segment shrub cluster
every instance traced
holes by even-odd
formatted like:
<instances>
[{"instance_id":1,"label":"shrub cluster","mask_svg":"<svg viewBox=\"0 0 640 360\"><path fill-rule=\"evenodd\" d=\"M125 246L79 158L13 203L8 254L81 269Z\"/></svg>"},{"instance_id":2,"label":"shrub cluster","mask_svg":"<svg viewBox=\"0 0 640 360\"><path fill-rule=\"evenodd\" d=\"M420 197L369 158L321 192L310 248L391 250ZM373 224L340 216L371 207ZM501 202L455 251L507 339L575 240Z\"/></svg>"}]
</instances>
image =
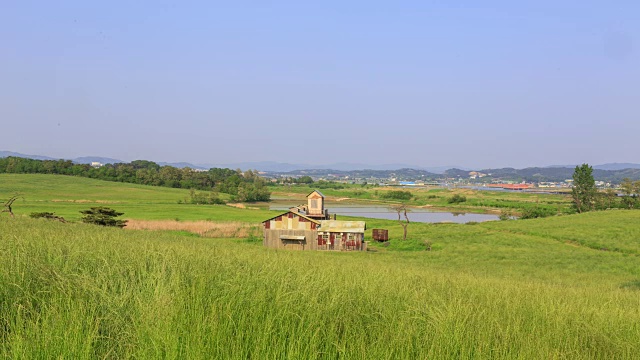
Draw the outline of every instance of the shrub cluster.
<instances>
[{"instance_id":1,"label":"shrub cluster","mask_svg":"<svg viewBox=\"0 0 640 360\"><path fill-rule=\"evenodd\" d=\"M344 189L345 187L344 185L336 182L330 181L320 180L314 183L314 187L320 189L334 189L338 190L340 189Z\"/></svg>"},{"instance_id":2,"label":"shrub cluster","mask_svg":"<svg viewBox=\"0 0 640 360\"><path fill-rule=\"evenodd\" d=\"M211 193L199 192L195 191L195 189L190 189L190 196L189 203L194 204L218 204L222 205L226 203L224 200L220 199L218 193L212 191Z\"/></svg>"},{"instance_id":3,"label":"shrub cluster","mask_svg":"<svg viewBox=\"0 0 640 360\"><path fill-rule=\"evenodd\" d=\"M456 204L466 202L467 200L466 196L461 195L457 194L454 194L453 196L447 199L447 202L450 204Z\"/></svg>"},{"instance_id":4,"label":"shrub cluster","mask_svg":"<svg viewBox=\"0 0 640 360\"><path fill-rule=\"evenodd\" d=\"M554 210L535 206L537 207L533 207L524 209L520 217L520 219L525 219L542 218L552 216L557 214Z\"/></svg>"},{"instance_id":5,"label":"shrub cluster","mask_svg":"<svg viewBox=\"0 0 640 360\"><path fill-rule=\"evenodd\" d=\"M411 200L413 197L412 193L408 191L404 191L398 190L396 191L389 191L381 194L380 197L384 199L403 200Z\"/></svg>"},{"instance_id":6,"label":"shrub cluster","mask_svg":"<svg viewBox=\"0 0 640 360\"><path fill-rule=\"evenodd\" d=\"M506 210L505 209L501 210L499 217L500 220L504 221L509 220L513 218L513 215L510 210Z\"/></svg>"},{"instance_id":7,"label":"shrub cluster","mask_svg":"<svg viewBox=\"0 0 640 360\"><path fill-rule=\"evenodd\" d=\"M55 215L54 213L48 212L34 212L29 215L32 218L42 218L52 220L56 220L62 222L66 222L66 221L63 217Z\"/></svg>"}]
</instances>

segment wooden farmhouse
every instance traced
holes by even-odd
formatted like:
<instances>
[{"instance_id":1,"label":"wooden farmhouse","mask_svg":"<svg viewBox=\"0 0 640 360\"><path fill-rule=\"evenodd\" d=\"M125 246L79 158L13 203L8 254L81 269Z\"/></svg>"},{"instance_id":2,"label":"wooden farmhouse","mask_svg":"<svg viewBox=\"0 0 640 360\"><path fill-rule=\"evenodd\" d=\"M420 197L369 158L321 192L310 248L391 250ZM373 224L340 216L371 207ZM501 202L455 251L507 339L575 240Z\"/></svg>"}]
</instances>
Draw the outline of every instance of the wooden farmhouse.
<instances>
[{"instance_id":1,"label":"wooden farmhouse","mask_svg":"<svg viewBox=\"0 0 640 360\"><path fill-rule=\"evenodd\" d=\"M263 244L268 247L283 249L306 250L366 250L366 244L364 240L364 234L366 227L366 223L362 221L346 221L330 220L328 212L324 207L324 196L317 190L307 196L308 201L306 205L295 207L282 214L263 221L264 233L264 239Z\"/></svg>"}]
</instances>

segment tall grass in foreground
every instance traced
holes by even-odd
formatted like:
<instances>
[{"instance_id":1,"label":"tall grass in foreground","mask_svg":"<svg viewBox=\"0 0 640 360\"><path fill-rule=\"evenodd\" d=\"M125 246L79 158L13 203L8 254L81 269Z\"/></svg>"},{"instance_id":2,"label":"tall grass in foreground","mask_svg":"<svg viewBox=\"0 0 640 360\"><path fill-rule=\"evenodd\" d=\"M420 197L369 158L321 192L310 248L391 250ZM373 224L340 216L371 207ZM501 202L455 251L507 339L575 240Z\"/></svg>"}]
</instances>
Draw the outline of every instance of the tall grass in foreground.
<instances>
[{"instance_id":1,"label":"tall grass in foreground","mask_svg":"<svg viewBox=\"0 0 640 360\"><path fill-rule=\"evenodd\" d=\"M83 224L62 224L19 218L12 220L0 218L0 356L18 358L211 358L238 359L255 358L334 359L514 358L533 359L568 358L635 359L640 352L640 292L599 283L582 286L555 286L533 279L501 279L431 266L428 259L404 263L402 253L333 253L276 251L231 240L187 238L168 234L107 229Z\"/></svg>"}]
</instances>

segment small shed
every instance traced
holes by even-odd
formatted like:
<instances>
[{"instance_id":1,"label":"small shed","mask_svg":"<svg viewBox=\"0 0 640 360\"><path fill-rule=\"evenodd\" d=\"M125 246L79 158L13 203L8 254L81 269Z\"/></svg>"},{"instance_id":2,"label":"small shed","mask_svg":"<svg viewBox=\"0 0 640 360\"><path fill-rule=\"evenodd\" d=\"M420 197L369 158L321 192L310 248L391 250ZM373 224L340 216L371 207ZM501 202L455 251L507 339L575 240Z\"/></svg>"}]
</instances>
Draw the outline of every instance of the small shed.
<instances>
[{"instance_id":1,"label":"small shed","mask_svg":"<svg viewBox=\"0 0 640 360\"><path fill-rule=\"evenodd\" d=\"M373 229L372 232L372 236L374 240L380 242L387 241L389 240L388 235L388 230L386 229Z\"/></svg>"}]
</instances>

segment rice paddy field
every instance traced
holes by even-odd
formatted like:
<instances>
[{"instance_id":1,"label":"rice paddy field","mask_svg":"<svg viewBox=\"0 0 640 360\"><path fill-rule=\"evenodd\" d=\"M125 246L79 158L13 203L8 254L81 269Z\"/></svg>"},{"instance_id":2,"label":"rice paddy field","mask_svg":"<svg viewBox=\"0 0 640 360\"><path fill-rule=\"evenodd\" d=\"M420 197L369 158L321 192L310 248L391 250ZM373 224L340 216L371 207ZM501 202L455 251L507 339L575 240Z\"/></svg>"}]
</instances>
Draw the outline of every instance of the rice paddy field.
<instances>
[{"instance_id":1,"label":"rice paddy field","mask_svg":"<svg viewBox=\"0 0 640 360\"><path fill-rule=\"evenodd\" d=\"M517 220L464 225L410 223L408 240L399 240L402 228L394 221L367 219L367 228L389 228L392 240L386 247L375 243L368 252L304 252L278 251L262 247L261 239L240 232L273 214L264 210L178 204L188 191L121 184L60 176L0 175L0 195L19 190L25 197L14 205L15 218L0 215L0 356L7 358L99 358L342 359L638 359L640 346L640 212L617 210L530 220ZM105 203L140 225L139 230L100 227L79 223L76 210ZM73 221L65 223L26 217L31 211L52 211ZM211 225L219 235L206 237ZM170 222L187 223L178 230ZM226 232L235 222L238 232Z\"/></svg>"}]
</instances>

